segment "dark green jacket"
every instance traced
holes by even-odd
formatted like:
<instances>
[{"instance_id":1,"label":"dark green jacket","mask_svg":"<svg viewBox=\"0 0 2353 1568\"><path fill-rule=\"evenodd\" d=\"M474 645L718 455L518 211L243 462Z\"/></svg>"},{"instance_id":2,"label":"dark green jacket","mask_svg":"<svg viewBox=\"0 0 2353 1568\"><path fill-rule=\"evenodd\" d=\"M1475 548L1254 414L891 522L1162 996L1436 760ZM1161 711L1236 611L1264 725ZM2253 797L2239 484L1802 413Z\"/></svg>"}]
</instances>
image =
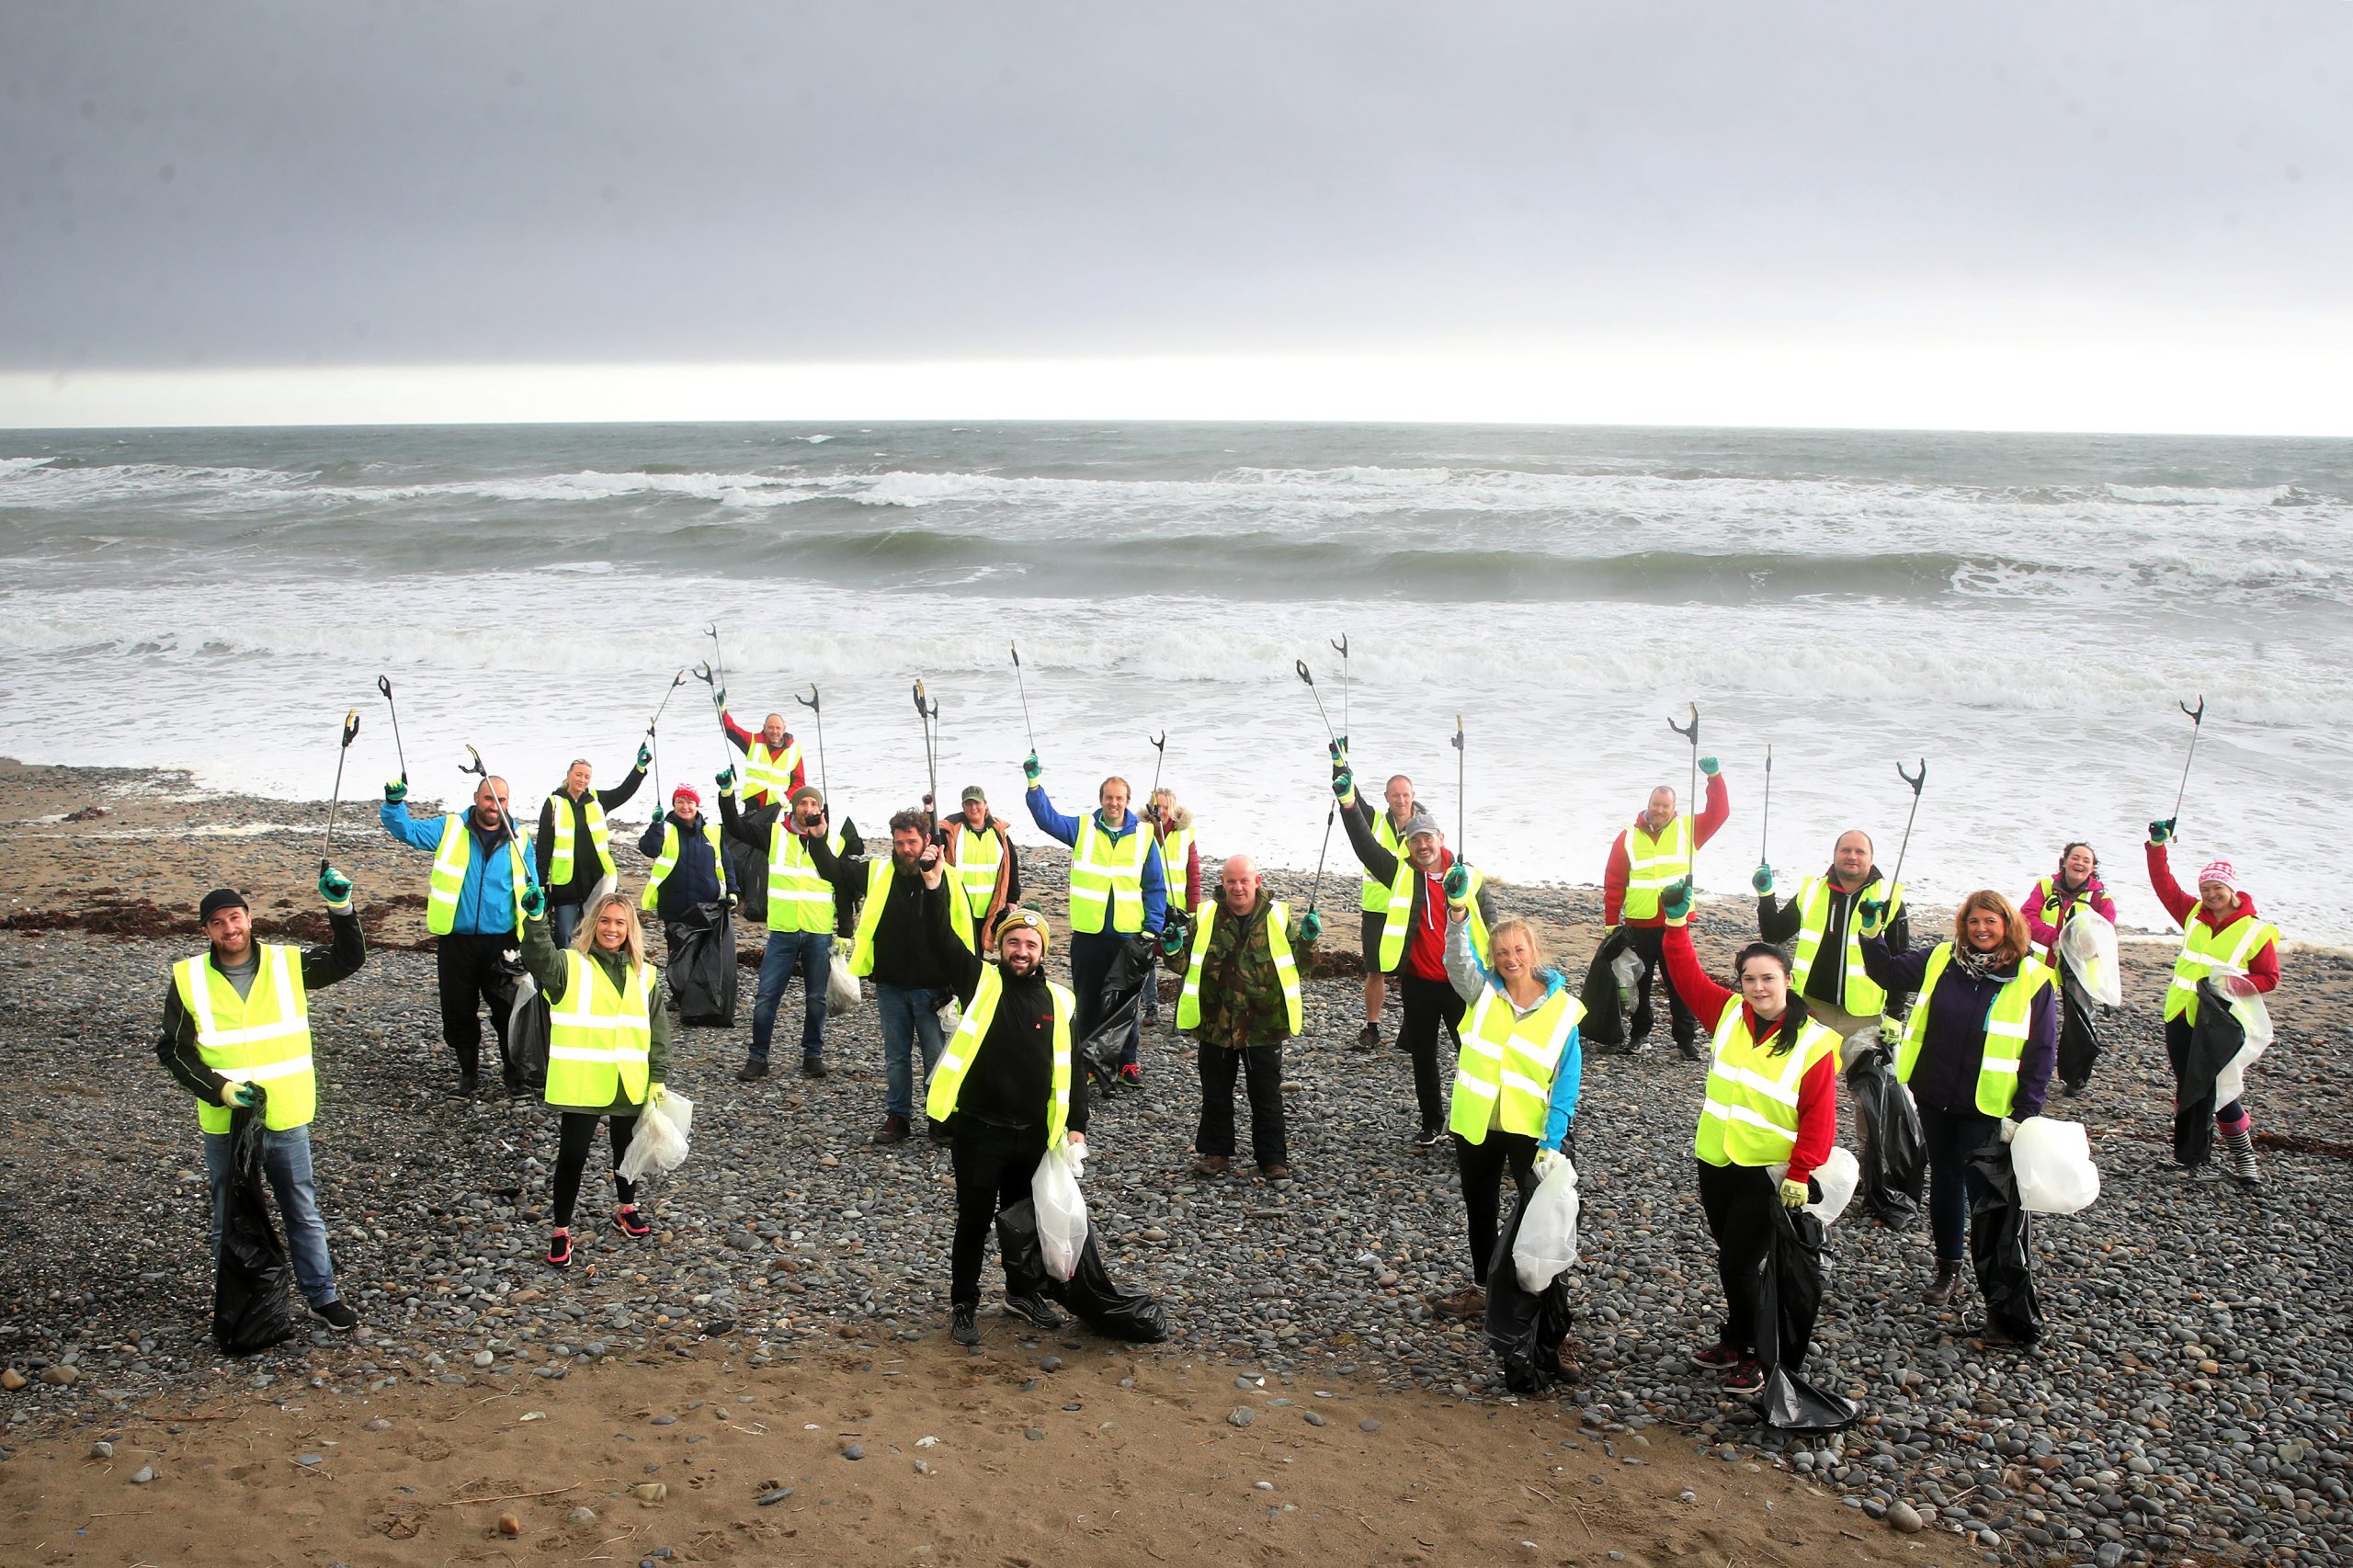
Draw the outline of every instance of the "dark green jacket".
<instances>
[{"instance_id":1,"label":"dark green jacket","mask_svg":"<svg viewBox=\"0 0 2353 1568\"><path fill-rule=\"evenodd\" d=\"M1279 973L1275 964L1265 915L1274 900L1262 888L1255 912L1236 917L1218 900L1200 984L1201 1023L1194 1032L1204 1042L1233 1048L1277 1045L1290 1035ZM1302 934L1302 919L1294 917L1287 933L1302 984L1312 941ZM1165 966L1181 977L1189 971L1193 944L1189 938L1176 954L1163 954Z\"/></svg>"}]
</instances>

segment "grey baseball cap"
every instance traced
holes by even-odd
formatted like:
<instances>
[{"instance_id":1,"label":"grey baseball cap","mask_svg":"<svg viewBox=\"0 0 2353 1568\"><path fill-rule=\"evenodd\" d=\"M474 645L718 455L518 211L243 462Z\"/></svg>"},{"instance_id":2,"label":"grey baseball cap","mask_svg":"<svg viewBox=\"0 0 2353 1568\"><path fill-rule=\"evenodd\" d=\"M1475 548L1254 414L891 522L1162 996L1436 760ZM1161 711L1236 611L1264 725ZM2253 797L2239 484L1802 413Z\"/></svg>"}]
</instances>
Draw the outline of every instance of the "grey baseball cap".
<instances>
[{"instance_id":1,"label":"grey baseball cap","mask_svg":"<svg viewBox=\"0 0 2353 1568\"><path fill-rule=\"evenodd\" d=\"M1438 823L1427 812L1417 809L1404 825L1404 835L1408 838L1424 834L1443 837L1442 829Z\"/></svg>"}]
</instances>

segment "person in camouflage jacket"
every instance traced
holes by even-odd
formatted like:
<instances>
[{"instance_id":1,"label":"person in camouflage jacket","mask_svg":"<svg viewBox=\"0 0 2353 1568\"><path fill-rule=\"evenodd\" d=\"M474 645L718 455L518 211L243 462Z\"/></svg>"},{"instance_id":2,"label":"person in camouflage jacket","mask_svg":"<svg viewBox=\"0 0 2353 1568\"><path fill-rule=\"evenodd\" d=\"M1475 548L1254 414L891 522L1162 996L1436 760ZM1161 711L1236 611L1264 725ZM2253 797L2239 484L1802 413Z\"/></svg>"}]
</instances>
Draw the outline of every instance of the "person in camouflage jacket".
<instances>
[{"instance_id":1,"label":"person in camouflage jacket","mask_svg":"<svg viewBox=\"0 0 2353 1568\"><path fill-rule=\"evenodd\" d=\"M1237 1075L1243 1078L1250 1102L1253 1156L1262 1176L1272 1181L1289 1176L1282 1091L1282 1043L1293 1031L1274 944L1273 926L1283 920L1296 984L1322 924L1314 911L1291 920L1285 906L1262 890L1258 871L1248 856L1234 856L1224 861L1200 971L1196 1035L1202 1101L1195 1144L1197 1173L1212 1176L1227 1170L1235 1142L1233 1095ZM1192 931L1177 928L1163 933L1163 962L1181 978L1191 973L1196 944ZM1180 1002L1180 1028L1188 1015Z\"/></svg>"}]
</instances>

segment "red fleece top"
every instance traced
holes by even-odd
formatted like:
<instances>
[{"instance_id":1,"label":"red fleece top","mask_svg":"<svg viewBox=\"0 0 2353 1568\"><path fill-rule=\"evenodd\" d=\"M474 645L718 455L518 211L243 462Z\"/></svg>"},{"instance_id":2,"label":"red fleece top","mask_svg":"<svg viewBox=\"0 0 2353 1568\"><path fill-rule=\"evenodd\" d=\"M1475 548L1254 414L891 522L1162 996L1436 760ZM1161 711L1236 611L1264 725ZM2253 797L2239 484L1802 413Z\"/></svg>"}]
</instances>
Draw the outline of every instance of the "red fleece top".
<instances>
[{"instance_id":1,"label":"red fleece top","mask_svg":"<svg viewBox=\"0 0 2353 1568\"><path fill-rule=\"evenodd\" d=\"M759 731L744 729L722 710L720 715L722 725L729 738L737 748L747 755L753 743L762 738ZM797 760L787 793L797 790L805 784L805 756ZM765 790L753 790L747 799L746 804L766 804L769 797ZM788 728L785 736L785 744L792 744L793 737Z\"/></svg>"},{"instance_id":2,"label":"red fleece top","mask_svg":"<svg viewBox=\"0 0 2353 1568\"><path fill-rule=\"evenodd\" d=\"M1722 988L1707 976L1698 960L1688 927L1669 927L1663 941L1663 954L1668 979L1676 993L1711 1032L1718 1028L1726 1007L1738 1004L1743 1008L1748 1028L1761 1040L1787 1023L1789 1014L1768 1025L1757 1017L1737 993ZM1797 1140L1790 1159L1788 1179L1804 1182L1828 1155L1836 1140L1837 1059L1835 1051L1808 1070L1801 1083ZM1801 1000L1792 993L1793 1005Z\"/></svg>"},{"instance_id":3,"label":"red fleece top","mask_svg":"<svg viewBox=\"0 0 2353 1568\"><path fill-rule=\"evenodd\" d=\"M2186 929L2193 917L2218 933L2242 917L2256 914L2256 903L2248 893L2238 891L2236 905L2225 919L2218 921L2206 913L2199 897L2178 886L2170 871L2166 846L2154 844L2144 846L2152 888L2174 920ZM2276 988L2280 971L2276 942L2268 941L2248 960L2247 975L2259 992L2268 993Z\"/></svg>"},{"instance_id":4,"label":"red fleece top","mask_svg":"<svg viewBox=\"0 0 2353 1568\"><path fill-rule=\"evenodd\" d=\"M1414 922L1403 967L1419 978L1449 983L1445 963L1448 905L1443 885L1444 873L1456 862L1452 850L1440 849L1438 875L1416 872L1421 878L1420 896L1415 901Z\"/></svg>"},{"instance_id":5,"label":"red fleece top","mask_svg":"<svg viewBox=\"0 0 2353 1568\"><path fill-rule=\"evenodd\" d=\"M1613 842L1605 871L1605 925L1619 925L1630 874L1627 834L1623 829ZM1727 788L1721 774L1706 778L1706 804L1695 824L1694 853L1707 844L1729 819L1730 809ZM1665 925L1664 914L1630 922L1640 928Z\"/></svg>"}]
</instances>

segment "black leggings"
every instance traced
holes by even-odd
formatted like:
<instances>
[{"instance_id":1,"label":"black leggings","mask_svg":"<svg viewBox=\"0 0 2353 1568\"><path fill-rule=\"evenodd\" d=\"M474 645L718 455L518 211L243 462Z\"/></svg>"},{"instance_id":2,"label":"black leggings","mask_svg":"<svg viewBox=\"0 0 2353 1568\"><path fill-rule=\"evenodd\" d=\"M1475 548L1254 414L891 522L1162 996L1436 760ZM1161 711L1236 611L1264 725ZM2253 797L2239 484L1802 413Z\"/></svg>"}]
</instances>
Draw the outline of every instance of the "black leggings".
<instances>
[{"instance_id":1,"label":"black leggings","mask_svg":"<svg viewBox=\"0 0 2353 1568\"><path fill-rule=\"evenodd\" d=\"M555 1227L568 1229L575 1209L586 1159L603 1113L567 1111L562 1113L558 1158L553 1185ZM609 1118L611 1156L620 1205L635 1203L635 1183L619 1177L618 1171L634 1133L634 1116L614 1115Z\"/></svg>"},{"instance_id":2,"label":"black leggings","mask_svg":"<svg viewBox=\"0 0 2353 1568\"><path fill-rule=\"evenodd\" d=\"M1775 1236L1773 1209L1779 1201L1777 1185L1762 1167L1696 1162L1699 1187L1706 1221L1717 1246L1719 1280L1727 1301L1727 1317L1719 1335L1720 1343L1753 1355L1763 1266Z\"/></svg>"},{"instance_id":3,"label":"black leggings","mask_svg":"<svg viewBox=\"0 0 2353 1568\"><path fill-rule=\"evenodd\" d=\"M1536 1139L1491 1128L1483 1142L1473 1144L1458 1133L1454 1137L1467 1221L1467 1237L1472 1256L1473 1280L1482 1287L1487 1282L1490 1260L1498 1240L1500 1179L1507 1164L1517 1188L1524 1197L1537 1186L1532 1166L1539 1146Z\"/></svg>"}]
</instances>

